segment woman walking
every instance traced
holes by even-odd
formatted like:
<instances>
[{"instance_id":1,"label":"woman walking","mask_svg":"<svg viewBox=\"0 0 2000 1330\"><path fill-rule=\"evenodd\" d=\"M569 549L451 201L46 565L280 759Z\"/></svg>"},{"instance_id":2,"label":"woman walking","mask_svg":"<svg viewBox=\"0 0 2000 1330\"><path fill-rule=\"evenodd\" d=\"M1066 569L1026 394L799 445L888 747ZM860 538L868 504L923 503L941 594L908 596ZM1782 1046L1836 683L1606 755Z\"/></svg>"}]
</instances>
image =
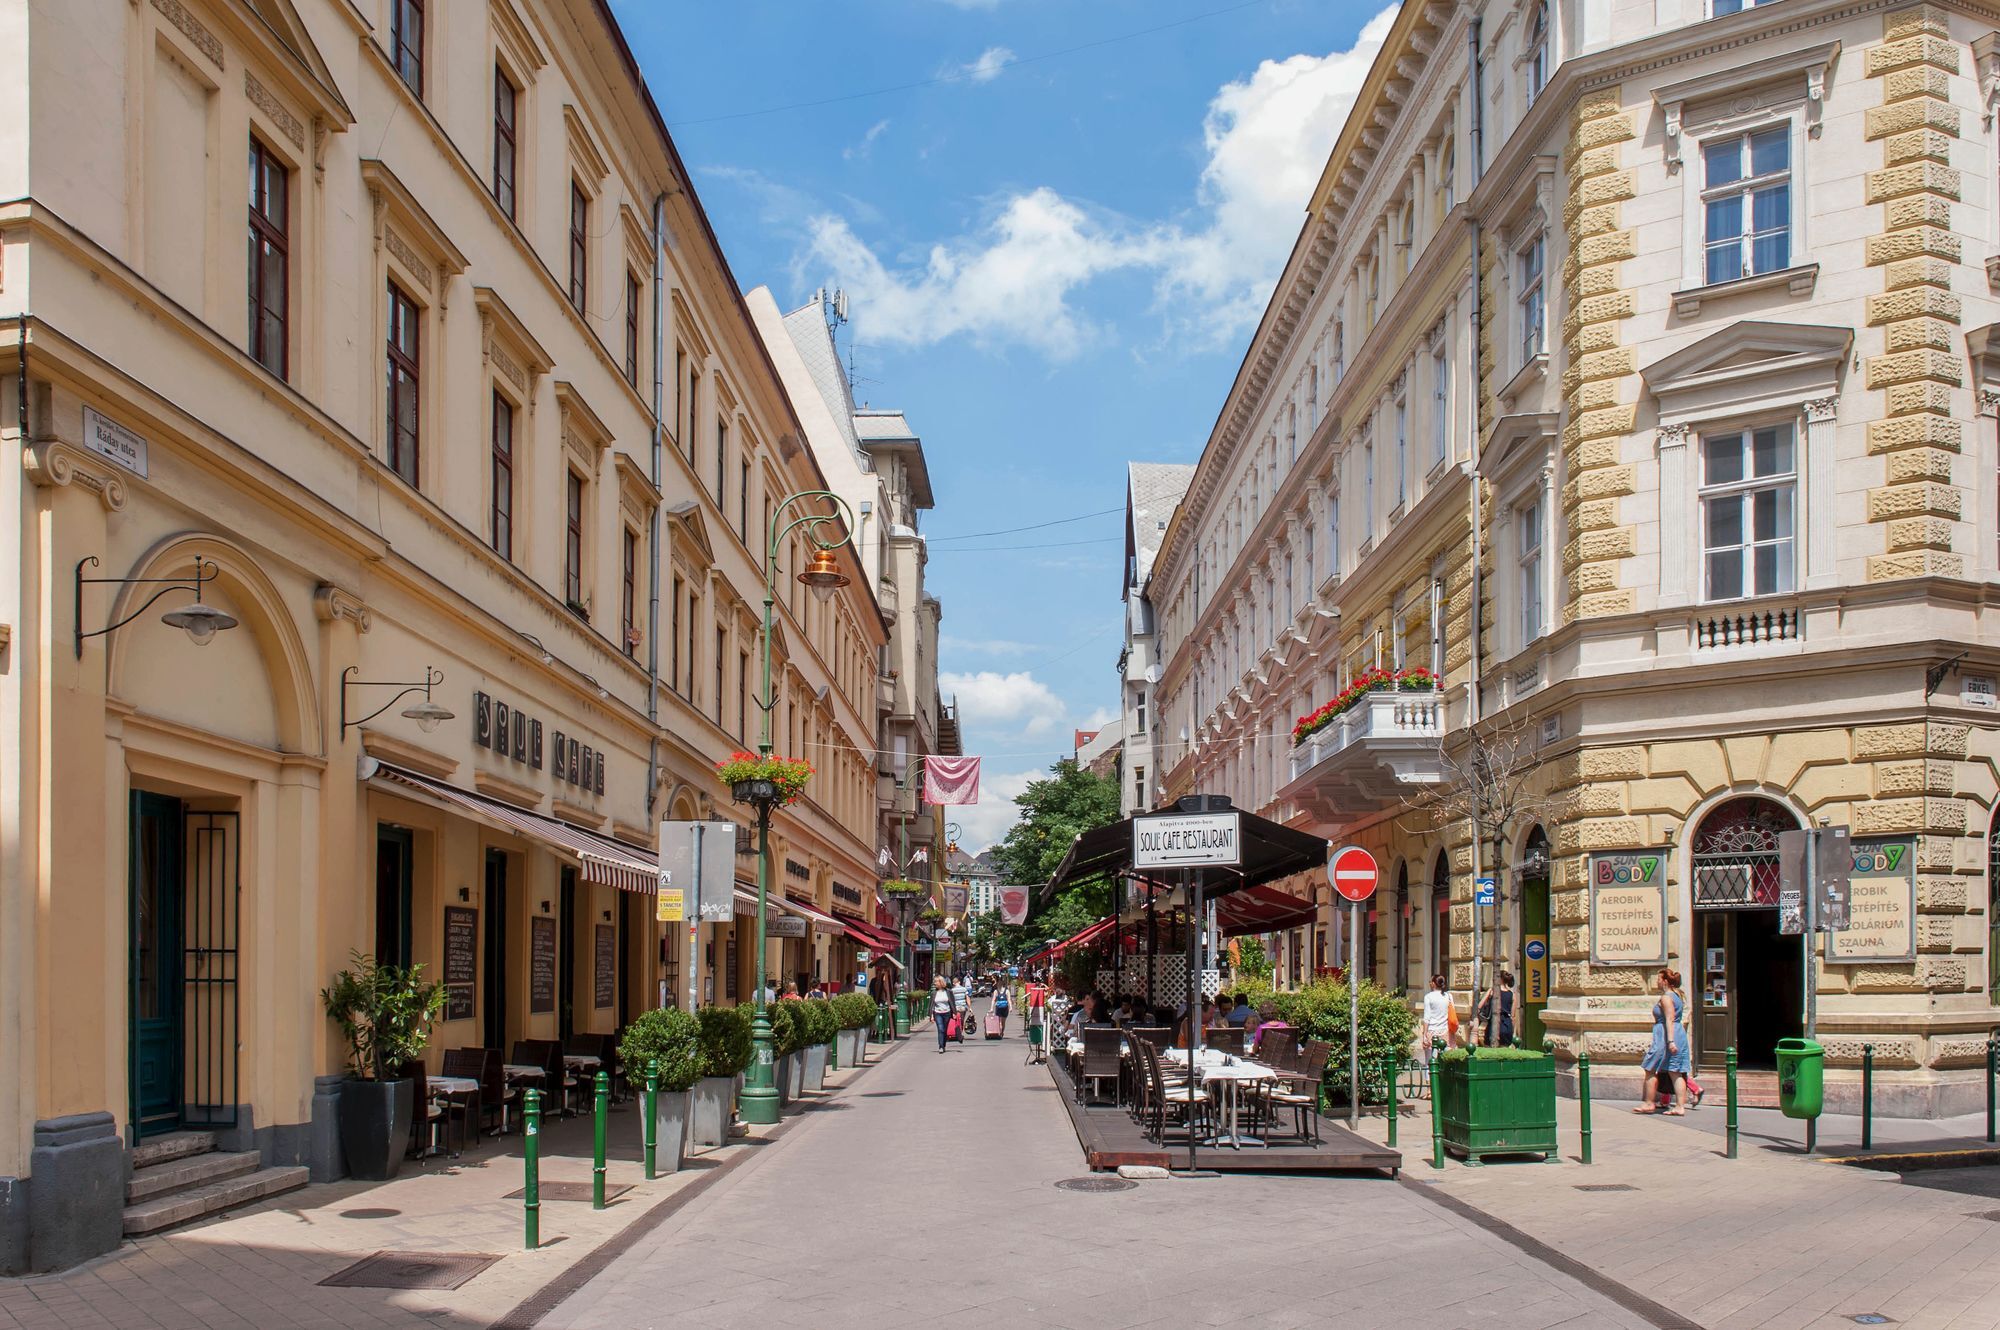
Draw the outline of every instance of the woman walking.
<instances>
[{"instance_id":1,"label":"woman walking","mask_svg":"<svg viewBox=\"0 0 2000 1330\"><path fill-rule=\"evenodd\" d=\"M949 1026L954 1010L953 994L945 978L941 974L934 979L931 997L931 1009L937 1036L937 1049L940 1054L945 1052L949 1031Z\"/></svg>"},{"instance_id":2,"label":"woman walking","mask_svg":"<svg viewBox=\"0 0 2000 1330\"><path fill-rule=\"evenodd\" d=\"M1496 985L1488 991L1477 1012L1482 1039L1496 1046L1508 1046L1514 1042L1515 1010L1514 975L1508 970L1502 969L1498 971ZM1497 1032L1494 1017L1497 1012Z\"/></svg>"},{"instance_id":3,"label":"woman walking","mask_svg":"<svg viewBox=\"0 0 2000 1330\"><path fill-rule=\"evenodd\" d=\"M1645 1074L1641 1105L1633 1109L1636 1114L1682 1116L1686 1110L1686 1078L1691 1069L1691 1058L1684 1026L1685 1004L1679 992L1680 975L1669 967L1657 972L1655 986L1658 997L1653 1008L1652 1040L1641 1066ZM1656 1100L1670 1085L1674 1093L1673 1107L1663 1110L1656 1106Z\"/></svg>"}]
</instances>

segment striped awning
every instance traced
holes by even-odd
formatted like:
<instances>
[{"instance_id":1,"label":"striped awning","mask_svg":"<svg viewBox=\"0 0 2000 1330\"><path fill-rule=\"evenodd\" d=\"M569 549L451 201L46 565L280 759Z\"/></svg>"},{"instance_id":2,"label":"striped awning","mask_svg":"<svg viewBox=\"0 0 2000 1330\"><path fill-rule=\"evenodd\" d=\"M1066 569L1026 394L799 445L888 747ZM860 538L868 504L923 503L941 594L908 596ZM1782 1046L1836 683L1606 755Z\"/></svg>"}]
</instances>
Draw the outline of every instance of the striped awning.
<instances>
[{"instance_id":1,"label":"striped awning","mask_svg":"<svg viewBox=\"0 0 2000 1330\"><path fill-rule=\"evenodd\" d=\"M767 905L769 909L787 912L808 919L813 931L841 936L846 930L846 925L840 920L813 907L777 894L767 894ZM756 913L756 896L754 887L747 890L739 885L736 892L735 914L754 917Z\"/></svg>"},{"instance_id":2,"label":"striped awning","mask_svg":"<svg viewBox=\"0 0 2000 1330\"><path fill-rule=\"evenodd\" d=\"M584 881L641 893L657 892L658 864L652 852L548 816L458 788L428 776L386 763L378 763L372 777L400 794L411 790L452 812L467 815L491 827L529 838L578 861Z\"/></svg>"}]
</instances>

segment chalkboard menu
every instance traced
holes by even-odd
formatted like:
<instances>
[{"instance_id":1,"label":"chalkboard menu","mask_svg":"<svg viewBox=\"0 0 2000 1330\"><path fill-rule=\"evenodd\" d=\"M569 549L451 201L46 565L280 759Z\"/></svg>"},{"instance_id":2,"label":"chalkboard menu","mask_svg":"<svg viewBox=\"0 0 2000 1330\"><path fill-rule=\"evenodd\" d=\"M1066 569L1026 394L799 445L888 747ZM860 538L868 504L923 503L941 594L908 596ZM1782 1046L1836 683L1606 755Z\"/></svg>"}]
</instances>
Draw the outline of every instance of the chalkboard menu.
<instances>
[{"instance_id":1,"label":"chalkboard menu","mask_svg":"<svg viewBox=\"0 0 2000 1330\"><path fill-rule=\"evenodd\" d=\"M530 1014L552 1013L556 1008L557 966L557 931L555 919L544 916L531 917L530 960Z\"/></svg>"},{"instance_id":2,"label":"chalkboard menu","mask_svg":"<svg viewBox=\"0 0 2000 1330\"><path fill-rule=\"evenodd\" d=\"M594 1006L598 1009L613 1008L616 1003L616 929L614 925L601 923L595 926L594 951Z\"/></svg>"},{"instance_id":3,"label":"chalkboard menu","mask_svg":"<svg viewBox=\"0 0 2000 1330\"><path fill-rule=\"evenodd\" d=\"M470 1019L474 1016L477 970L478 912L476 908L447 907L444 912L444 981L446 988L445 1021Z\"/></svg>"}]
</instances>

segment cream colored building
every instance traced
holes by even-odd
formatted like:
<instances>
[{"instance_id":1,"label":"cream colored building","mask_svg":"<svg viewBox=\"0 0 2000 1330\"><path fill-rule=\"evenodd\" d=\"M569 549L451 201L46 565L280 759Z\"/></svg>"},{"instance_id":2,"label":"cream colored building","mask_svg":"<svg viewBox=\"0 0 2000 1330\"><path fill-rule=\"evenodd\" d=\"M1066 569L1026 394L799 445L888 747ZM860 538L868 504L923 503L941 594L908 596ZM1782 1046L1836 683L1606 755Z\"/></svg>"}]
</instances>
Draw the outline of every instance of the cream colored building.
<instances>
[{"instance_id":1,"label":"cream colored building","mask_svg":"<svg viewBox=\"0 0 2000 1330\"><path fill-rule=\"evenodd\" d=\"M1159 797L1163 727L1156 723L1157 690L1164 670L1158 647L1157 613L1148 593L1153 565L1170 519L1195 471L1191 465L1135 462L1127 464L1125 561L1121 586L1124 639L1119 658L1123 744L1120 807L1124 817L1150 810Z\"/></svg>"},{"instance_id":2,"label":"cream colored building","mask_svg":"<svg viewBox=\"0 0 2000 1330\"><path fill-rule=\"evenodd\" d=\"M452 994L430 1051L608 1032L662 999L748 997L756 958L749 919L702 925L690 975L685 927L654 922L653 849L660 818L746 817L714 779L714 763L756 741L763 524L782 495L825 486L658 112L606 7L593 1L79 0L9 9L0 53L0 340L7 348L0 412L14 463L0 470L10 575L0 589L0 1084L0 1270L61 1267L118 1242L128 1150L144 1136L188 1126L323 1180L344 1171L333 1126L345 1054L317 996L353 951L423 964ZM774 826L773 885L809 934L770 949L773 979L849 976L855 940L832 915L836 884L869 884L876 850L875 729L882 617L857 552L838 552L852 585L823 603L793 580L808 549L781 550L774 641L777 749L814 760L819 776ZM213 610L235 622L199 646L175 625Z\"/></svg>"},{"instance_id":3,"label":"cream colored building","mask_svg":"<svg viewBox=\"0 0 2000 1330\"><path fill-rule=\"evenodd\" d=\"M1363 970L1411 992L1442 971L1461 998L1499 962L1522 978L1526 1039L1593 1055L1601 1094L1632 1093L1661 965L1683 973L1698 1066L1717 1069L1730 1046L1754 1069L1803 1021L1801 941L1780 931L1778 833L1813 823L1852 830L1854 926L1816 944L1817 1018L1835 1108L1855 1106L1863 1045L1874 1045L1878 1111L1925 1116L1973 1109L1994 1008L1999 629L1989 604L2000 564L1996 509L2000 216L1994 108L2000 95L2000 9L1984 4L1887 8L1826 0L1582 0L1568 4L1404 5L1327 162L1304 227L1156 562L1148 594L1161 615L1168 796L1201 789L1376 852L1384 877L1364 929ZM1520 778L1516 814L1476 842L1464 815L1439 819L1424 800L1467 790L1462 774L1483 751ZM1295 743L1292 727L1373 668L1435 672L1442 688L1372 691ZM1340 914L1328 907L1295 968L1345 963ZM1479 876L1496 878L1496 905L1475 912Z\"/></svg>"}]
</instances>

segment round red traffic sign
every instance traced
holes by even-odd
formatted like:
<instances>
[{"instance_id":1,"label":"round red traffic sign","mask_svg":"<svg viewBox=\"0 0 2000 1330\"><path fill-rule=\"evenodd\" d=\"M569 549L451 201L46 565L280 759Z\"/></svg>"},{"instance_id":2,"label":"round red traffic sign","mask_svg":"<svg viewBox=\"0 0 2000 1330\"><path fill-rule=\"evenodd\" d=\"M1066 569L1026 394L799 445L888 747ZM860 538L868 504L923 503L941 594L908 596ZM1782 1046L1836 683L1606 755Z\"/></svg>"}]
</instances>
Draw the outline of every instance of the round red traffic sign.
<instances>
[{"instance_id":1,"label":"round red traffic sign","mask_svg":"<svg viewBox=\"0 0 2000 1330\"><path fill-rule=\"evenodd\" d=\"M1330 858L1327 871L1330 883L1343 898L1359 903L1374 895L1379 883L1379 867L1373 855L1365 849L1357 846L1349 846L1336 851Z\"/></svg>"}]
</instances>

